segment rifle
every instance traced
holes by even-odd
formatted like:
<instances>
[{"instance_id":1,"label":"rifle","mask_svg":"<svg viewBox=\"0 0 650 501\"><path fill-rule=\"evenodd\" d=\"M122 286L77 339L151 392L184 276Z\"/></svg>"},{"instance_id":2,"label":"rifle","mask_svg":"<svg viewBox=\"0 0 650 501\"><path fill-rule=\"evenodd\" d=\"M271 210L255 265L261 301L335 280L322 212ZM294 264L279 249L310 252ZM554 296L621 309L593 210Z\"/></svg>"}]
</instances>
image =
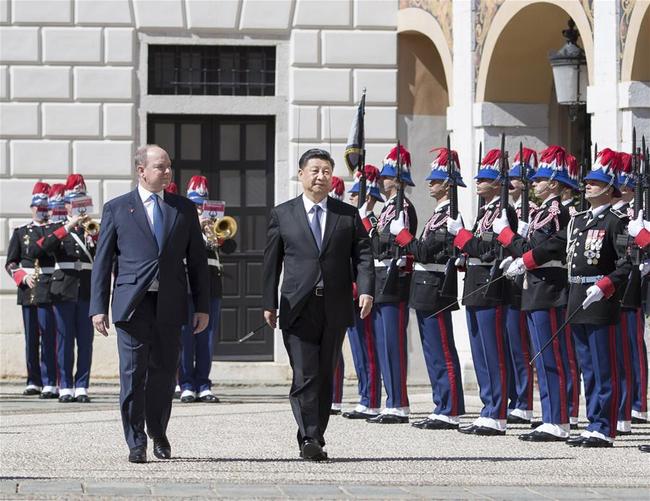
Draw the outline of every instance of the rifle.
<instances>
[{"instance_id":1,"label":"rifle","mask_svg":"<svg viewBox=\"0 0 650 501\"><path fill-rule=\"evenodd\" d=\"M392 295L397 294L398 281L399 277L399 261L401 254L401 249L393 237L392 249L393 253L387 272L387 278L381 290L382 295L387 294ZM397 190L395 208L395 217L398 217L404 209L404 188L401 173L401 146L399 140L397 144L396 169L396 174Z\"/></svg>"},{"instance_id":2,"label":"rifle","mask_svg":"<svg viewBox=\"0 0 650 501\"><path fill-rule=\"evenodd\" d=\"M480 142L479 145L479 152L477 166L477 171L481 168L482 154L482 142ZM478 201L477 214L479 209L484 206L485 201L482 196L478 195Z\"/></svg>"},{"instance_id":3,"label":"rifle","mask_svg":"<svg viewBox=\"0 0 650 501\"><path fill-rule=\"evenodd\" d=\"M641 256L641 249L634 243L634 239L628 236L627 239L627 247L630 251L631 258L633 265L621 302L623 307L628 308L637 308L641 306L641 275L640 266L642 261ZM634 198L633 217L635 220L642 208L643 198L642 196L643 186L645 182L644 175L641 174L640 157L636 145L636 129L633 127L632 142L632 174L637 180L635 187ZM644 140L641 148L645 147Z\"/></svg>"},{"instance_id":4,"label":"rifle","mask_svg":"<svg viewBox=\"0 0 650 501\"><path fill-rule=\"evenodd\" d=\"M519 150L520 168L521 172L523 187L521 198L521 220L525 223L529 222L530 209L529 205L529 186L528 173L526 167L524 163L523 150L523 145L520 141Z\"/></svg>"},{"instance_id":5,"label":"rifle","mask_svg":"<svg viewBox=\"0 0 650 501\"><path fill-rule=\"evenodd\" d=\"M455 161L452 155L452 151L450 147L450 138L448 134L446 147L447 153L447 181L449 189L448 197L449 199L449 217L455 220L458 216L457 183L455 177ZM455 263L457 258L457 250L452 241L449 258L446 264L445 275L443 282L440 289L440 296L447 297L457 298L458 292L457 275ZM444 230L444 238L447 239L447 232Z\"/></svg>"},{"instance_id":6,"label":"rifle","mask_svg":"<svg viewBox=\"0 0 650 501\"><path fill-rule=\"evenodd\" d=\"M650 148L646 148L645 136L642 136L642 143L643 157L644 167L643 171L644 183L645 198L644 213L644 219L650 219L650 157L649 159L650 152Z\"/></svg>"},{"instance_id":7,"label":"rifle","mask_svg":"<svg viewBox=\"0 0 650 501\"><path fill-rule=\"evenodd\" d=\"M365 160L366 151L365 148L365 122L364 124L365 111L366 89L364 87L360 105L362 111L359 117L360 124L358 124L361 153L359 157L359 164L357 165L357 169L360 174L359 181L359 188L357 208L361 208L366 201L366 191Z\"/></svg>"},{"instance_id":8,"label":"rifle","mask_svg":"<svg viewBox=\"0 0 650 501\"><path fill-rule=\"evenodd\" d=\"M504 258L504 250L503 246L496 244L498 247L498 256L491 267L489 281L491 286L486 289L483 296L488 299L498 300L502 299L503 293L503 282L496 279L503 275L503 271L500 266ZM499 214L508 208L509 198L509 175L507 161L507 154L505 150L505 134L501 134L500 172L501 190L500 197Z\"/></svg>"}]
</instances>

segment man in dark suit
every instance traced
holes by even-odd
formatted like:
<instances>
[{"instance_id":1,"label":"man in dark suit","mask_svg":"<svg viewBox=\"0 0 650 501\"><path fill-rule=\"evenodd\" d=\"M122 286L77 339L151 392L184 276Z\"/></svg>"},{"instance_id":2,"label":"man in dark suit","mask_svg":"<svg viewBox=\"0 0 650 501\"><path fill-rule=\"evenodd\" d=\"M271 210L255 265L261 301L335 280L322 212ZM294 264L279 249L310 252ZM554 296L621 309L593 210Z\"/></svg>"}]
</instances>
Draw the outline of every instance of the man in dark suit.
<instances>
[{"instance_id":1,"label":"man in dark suit","mask_svg":"<svg viewBox=\"0 0 650 501\"><path fill-rule=\"evenodd\" d=\"M100 234L91 281L91 296L89 312L96 330L107 337L109 328L108 313L111 272L115 277L112 298L112 319L117 331L120 366L120 405L125 437L130 450L129 461L136 463L146 462L147 432L154 442L154 455L160 459L170 459L171 447L166 436L179 357L181 325L186 321L188 278L195 309L193 321L194 333L203 331L208 326L209 294L207 259L202 236L194 205L189 199L163 191L171 181L171 162L166 152L157 145L147 145L138 149L135 156L138 186L135 190L105 203Z\"/></svg>"},{"instance_id":2,"label":"man in dark suit","mask_svg":"<svg viewBox=\"0 0 650 501\"><path fill-rule=\"evenodd\" d=\"M369 238L356 209L348 204L329 197L334 162L327 151L312 148L302 155L299 162L298 178L303 187L303 195L275 207L271 212L264 258L264 292L263 300L265 320L272 328L276 328L278 301L277 289L283 266L284 274L280 297L280 326L293 371L293 379L290 395L291 406L298 425L297 435L301 457L307 460L320 461L326 460L324 434L328 423L332 398L333 373L339 356L346 328L354 325L353 281L357 283L361 318L365 318L371 311L374 286L374 270Z\"/></svg>"}]
</instances>

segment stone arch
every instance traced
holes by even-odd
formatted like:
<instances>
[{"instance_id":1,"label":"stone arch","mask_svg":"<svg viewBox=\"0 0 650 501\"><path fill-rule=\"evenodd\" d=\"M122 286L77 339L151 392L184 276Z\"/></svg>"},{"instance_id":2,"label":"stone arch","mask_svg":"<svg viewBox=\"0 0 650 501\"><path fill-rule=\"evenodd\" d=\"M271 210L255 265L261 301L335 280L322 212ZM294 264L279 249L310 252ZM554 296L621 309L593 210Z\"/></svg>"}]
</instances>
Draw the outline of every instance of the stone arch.
<instances>
[{"instance_id":1,"label":"stone arch","mask_svg":"<svg viewBox=\"0 0 650 501\"><path fill-rule=\"evenodd\" d=\"M638 1L630 17L626 40L623 55L621 67L621 81L650 81L650 58L648 58L647 49L650 45L650 1L642 2Z\"/></svg>"},{"instance_id":2,"label":"stone arch","mask_svg":"<svg viewBox=\"0 0 650 501\"><path fill-rule=\"evenodd\" d=\"M549 65L544 68L543 82L535 81L535 85L526 86L524 82L532 82L525 74L518 82L509 82L504 71L492 72L493 64L507 47L503 47L503 36L507 37L516 32L517 26L512 23L524 19L534 12L543 12L548 19L554 20L557 26L549 27L549 30L540 30L539 25L532 27L528 32L534 35L526 43L544 44L546 42L548 50L555 50L560 48L563 42L560 31L566 27L567 17L549 16L549 9L560 9L573 19L581 35L580 39L585 51L589 77L589 82L593 82L593 35L589 20L579 0L547 0L533 3L521 2L506 2L500 7L491 24L483 49L477 78L476 93L476 102L499 101L495 97L495 89L501 88L503 93L514 91L520 95L509 96L511 101L526 102L540 102L535 100L539 97L535 91L547 82L552 82L552 73ZM544 32L549 32L549 40L542 40Z\"/></svg>"}]
</instances>

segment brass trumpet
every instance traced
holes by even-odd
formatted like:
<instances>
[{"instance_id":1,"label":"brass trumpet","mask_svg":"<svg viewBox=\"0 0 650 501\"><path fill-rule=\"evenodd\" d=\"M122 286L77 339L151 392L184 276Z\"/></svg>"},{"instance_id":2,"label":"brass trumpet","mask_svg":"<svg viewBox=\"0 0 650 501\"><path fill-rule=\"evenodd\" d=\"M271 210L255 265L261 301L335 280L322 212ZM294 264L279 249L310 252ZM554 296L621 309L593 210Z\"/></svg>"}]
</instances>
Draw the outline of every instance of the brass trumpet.
<instances>
[{"instance_id":1,"label":"brass trumpet","mask_svg":"<svg viewBox=\"0 0 650 501\"><path fill-rule=\"evenodd\" d=\"M201 221L201 228L209 243L215 246L219 246L219 240L222 240L234 238L238 230L238 226L236 220L229 216L225 216L218 219L205 219Z\"/></svg>"},{"instance_id":2,"label":"brass trumpet","mask_svg":"<svg viewBox=\"0 0 650 501\"><path fill-rule=\"evenodd\" d=\"M87 219L83 221L81 225L87 235L91 236L95 236L99 233L100 229L100 223L88 217Z\"/></svg>"}]
</instances>

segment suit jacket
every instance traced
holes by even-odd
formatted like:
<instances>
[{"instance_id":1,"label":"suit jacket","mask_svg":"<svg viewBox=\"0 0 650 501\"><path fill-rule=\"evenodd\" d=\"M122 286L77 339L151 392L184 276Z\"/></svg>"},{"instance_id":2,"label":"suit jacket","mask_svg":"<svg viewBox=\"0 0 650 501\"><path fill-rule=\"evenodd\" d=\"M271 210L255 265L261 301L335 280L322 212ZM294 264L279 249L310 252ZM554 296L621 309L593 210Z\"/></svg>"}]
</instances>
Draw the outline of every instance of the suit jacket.
<instances>
[{"instance_id":1,"label":"suit jacket","mask_svg":"<svg viewBox=\"0 0 650 501\"><path fill-rule=\"evenodd\" d=\"M281 272L285 268L280 297L280 329L288 328L298 316L321 276L323 281L325 310L328 328L353 326L354 321L353 282L356 278L358 293L372 295L374 291L374 267L369 238L356 209L350 205L329 197L327 201L327 215L320 253L310 229L303 199L299 196L274 208L271 213L264 256L264 270L263 308L269 310L278 309L278 296L277 291Z\"/></svg>"},{"instance_id":2,"label":"suit jacket","mask_svg":"<svg viewBox=\"0 0 650 501\"><path fill-rule=\"evenodd\" d=\"M128 321L153 281L158 278L159 282L157 320L171 325L182 325L187 320L187 280L189 280L196 312L209 313L209 292L207 258L204 242L194 204L186 198L166 192L160 204L164 218L164 244L160 252L148 222L143 203L137 189L105 203L103 210L100 235L91 280L91 295L89 315L108 314L111 271L115 276L112 300L112 319L114 323ZM184 263L184 257L187 262L187 279Z\"/></svg>"}]
</instances>

